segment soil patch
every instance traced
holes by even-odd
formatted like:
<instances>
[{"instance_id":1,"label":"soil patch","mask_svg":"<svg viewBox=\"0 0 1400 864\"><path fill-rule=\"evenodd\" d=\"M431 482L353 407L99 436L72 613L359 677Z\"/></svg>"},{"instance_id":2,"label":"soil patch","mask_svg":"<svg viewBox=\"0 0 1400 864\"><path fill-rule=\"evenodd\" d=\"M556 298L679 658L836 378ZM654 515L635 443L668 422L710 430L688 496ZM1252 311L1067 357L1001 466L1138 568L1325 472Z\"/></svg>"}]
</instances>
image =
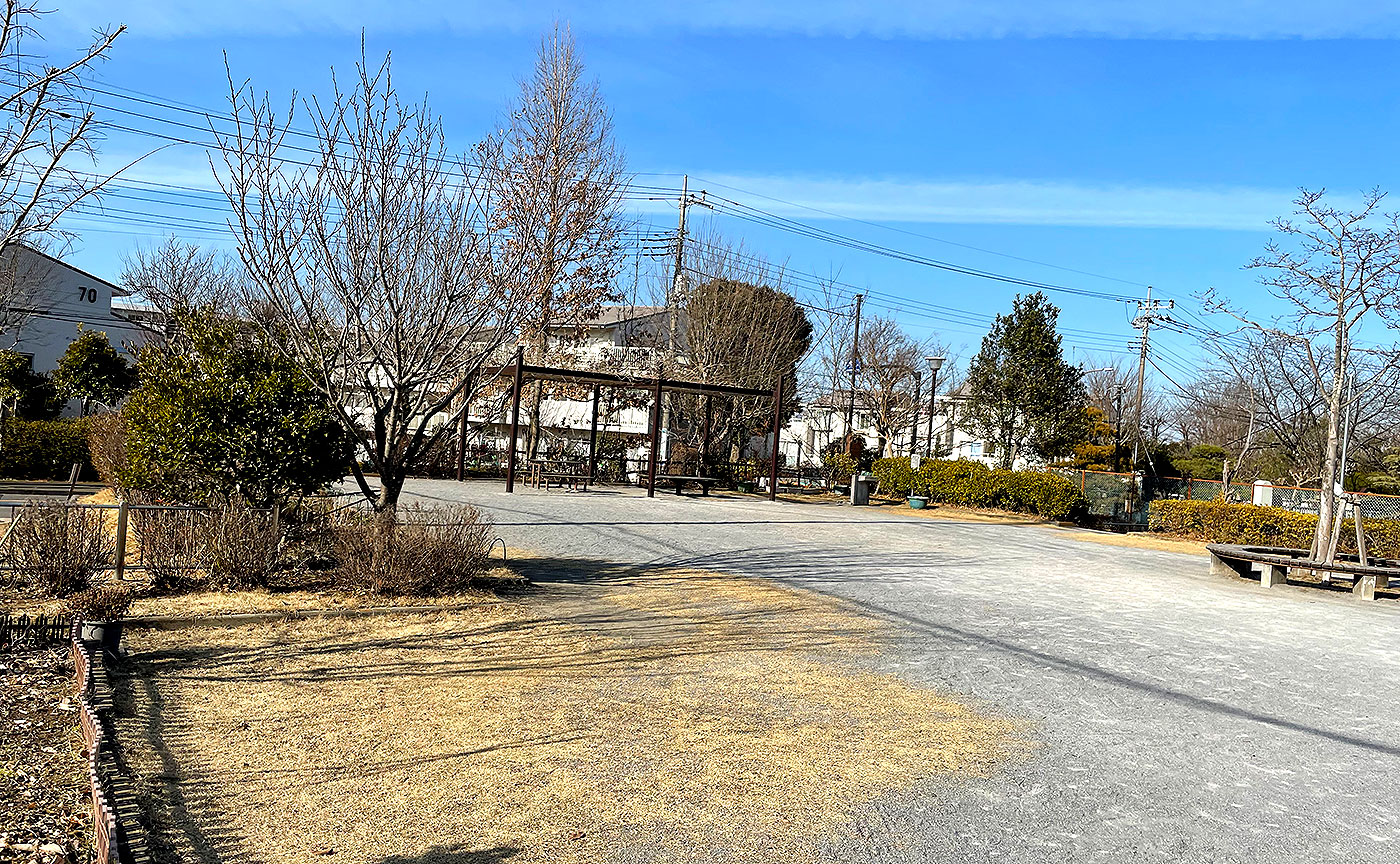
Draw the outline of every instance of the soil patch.
<instances>
[{"instance_id":1,"label":"soil patch","mask_svg":"<svg viewBox=\"0 0 1400 864\"><path fill-rule=\"evenodd\" d=\"M74 860L84 860L91 846L90 794L78 715L71 697L75 688L72 665L63 649L0 651L0 862L53 862L68 854Z\"/></svg>"}]
</instances>

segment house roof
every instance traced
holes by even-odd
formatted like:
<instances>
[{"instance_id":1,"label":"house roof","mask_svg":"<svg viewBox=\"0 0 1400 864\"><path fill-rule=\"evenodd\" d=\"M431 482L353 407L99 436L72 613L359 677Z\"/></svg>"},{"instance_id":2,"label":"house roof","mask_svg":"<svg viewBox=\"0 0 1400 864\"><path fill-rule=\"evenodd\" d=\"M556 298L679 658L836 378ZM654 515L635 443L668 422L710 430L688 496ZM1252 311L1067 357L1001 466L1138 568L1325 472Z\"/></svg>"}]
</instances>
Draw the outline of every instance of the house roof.
<instances>
[{"instance_id":1,"label":"house roof","mask_svg":"<svg viewBox=\"0 0 1400 864\"><path fill-rule=\"evenodd\" d=\"M129 292L125 289L107 280L90 273L68 262L62 260L27 243L17 243L18 246L28 252L39 256L68 269L90 280L102 283L108 287L114 297L127 296Z\"/></svg>"},{"instance_id":2,"label":"house roof","mask_svg":"<svg viewBox=\"0 0 1400 864\"><path fill-rule=\"evenodd\" d=\"M584 322L585 326L593 328L601 328L613 326L629 321L666 313L668 308L664 306L640 306L628 304L617 304L602 307L599 314Z\"/></svg>"}]
</instances>

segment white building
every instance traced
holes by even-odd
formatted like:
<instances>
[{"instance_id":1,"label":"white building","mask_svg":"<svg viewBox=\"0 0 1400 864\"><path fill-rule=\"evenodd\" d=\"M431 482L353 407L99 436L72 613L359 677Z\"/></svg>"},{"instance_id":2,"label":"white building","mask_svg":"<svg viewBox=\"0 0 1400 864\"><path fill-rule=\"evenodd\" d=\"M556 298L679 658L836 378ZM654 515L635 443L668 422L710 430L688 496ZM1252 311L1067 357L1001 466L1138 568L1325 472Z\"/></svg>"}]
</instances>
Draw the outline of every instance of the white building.
<instances>
[{"instance_id":1,"label":"white building","mask_svg":"<svg viewBox=\"0 0 1400 864\"><path fill-rule=\"evenodd\" d=\"M938 397L932 421L932 444L928 435L930 427L928 409L921 411L916 421L897 431L885 443L875 428L873 413L862 402L858 392L852 422L853 432L865 439L867 447L883 455L882 444L888 443L890 452L898 456L911 455L910 440L919 454L931 454L934 458L967 459L994 466L998 463L995 446L976 437L956 425L958 407L965 398L960 392ZM786 458L786 464L813 468L821 465L820 452L832 443L844 441L847 434L846 414L851 410L849 391L833 391L810 402L789 422L782 435L780 451ZM1016 467L1022 467L1023 459L1018 458Z\"/></svg>"},{"instance_id":2,"label":"white building","mask_svg":"<svg viewBox=\"0 0 1400 864\"><path fill-rule=\"evenodd\" d=\"M80 324L84 329L104 332L117 349L138 345L145 339L142 332L113 309L113 299L125 297L127 293L118 286L27 246L18 246L14 255L5 253L0 276L14 285L13 297L7 313L3 347L29 356L36 372L46 373L53 370L69 344L77 337Z\"/></svg>"}]
</instances>

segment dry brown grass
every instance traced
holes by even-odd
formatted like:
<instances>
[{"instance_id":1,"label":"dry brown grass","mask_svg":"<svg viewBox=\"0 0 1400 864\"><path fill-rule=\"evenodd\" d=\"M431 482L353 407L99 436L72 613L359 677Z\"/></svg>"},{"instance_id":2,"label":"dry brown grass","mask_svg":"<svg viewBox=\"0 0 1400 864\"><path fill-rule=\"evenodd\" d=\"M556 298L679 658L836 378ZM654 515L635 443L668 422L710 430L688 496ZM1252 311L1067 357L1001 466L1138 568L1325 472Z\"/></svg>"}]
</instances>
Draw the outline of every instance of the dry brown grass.
<instances>
[{"instance_id":1,"label":"dry brown grass","mask_svg":"<svg viewBox=\"0 0 1400 864\"><path fill-rule=\"evenodd\" d=\"M428 849L458 849L454 862L494 861L511 849L510 862L609 861L810 860L822 836L850 818L861 803L931 778L985 774L1026 746L1016 725L946 696L863 668L890 633L882 623L815 595L735 577L689 572L623 577L588 589L441 615L138 634L134 717L119 730L149 785L161 838L180 847L214 846L223 860L306 861L311 854L333 848L338 862L382 862L391 852L426 863Z\"/></svg>"},{"instance_id":2,"label":"dry brown grass","mask_svg":"<svg viewBox=\"0 0 1400 864\"><path fill-rule=\"evenodd\" d=\"M304 612L318 610L396 606L449 606L491 603L495 596L482 590L432 597L392 596L375 595L368 592L332 588L324 590L284 590L250 589L238 591L201 591L182 594L147 596L134 601L129 615L135 616L182 617L210 617L233 614L265 612ZM519 577L513 570L497 567L482 575L483 580L513 580Z\"/></svg>"}]
</instances>

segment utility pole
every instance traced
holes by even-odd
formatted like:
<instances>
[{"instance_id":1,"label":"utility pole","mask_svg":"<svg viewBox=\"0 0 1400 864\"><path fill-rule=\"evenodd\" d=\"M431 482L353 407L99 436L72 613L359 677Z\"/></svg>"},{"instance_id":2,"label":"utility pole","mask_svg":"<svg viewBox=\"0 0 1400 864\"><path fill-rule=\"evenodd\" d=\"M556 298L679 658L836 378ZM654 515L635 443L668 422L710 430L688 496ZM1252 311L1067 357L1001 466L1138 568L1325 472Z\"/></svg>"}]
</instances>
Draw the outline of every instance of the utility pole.
<instances>
[{"instance_id":1,"label":"utility pole","mask_svg":"<svg viewBox=\"0 0 1400 864\"><path fill-rule=\"evenodd\" d=\"M914 373L914 396L912 402L914 408L910 431L909 452L912 458L917 452L917 437L919 422L919 415L921 407L921 371L916 369Z\"/></svg>"},{"instance_id":2,"label":"utility pole","mask_svg":"<svg viewBox=\"0 0 1400 864\"><path fill-rule=\"evenodd\" d=\"M688 175L683 175L682 191L679 200L679 217L672 285L667 297L667 304L669 322L668 349L674 353L676 346L677 322L680 301L686 293L686 276L684 262L684 251L686 236L687 207L694 205L709 207L704 189L695 197L688 193Z\"/></svg>"},{"instance_id":3,"label":"utility pole","mask_svg":"<svg viewBox=\"0 0 1400 864\"><path fill-rule=\"evenodd\" d=\"M667 296L669 338L668 339L668 350L674 353L676 341L676 319L678 312L678 303L682 290L684 275L684 247L686 232L686 219L688 203L688 175L683 175L683 181L679 204L679 218L672 286Z\"/></svg>"},{"instance_id":4,"label":"utility pole","mask_svg":"<svg viewBox=\"0 0 1400 864\"><path fill-rule=\"evenodd\" d=\"M854 435L854 421L856 394L856 378L859 361L858 344L860 330L861 312L864 295L858 292L855 297L854 325L850 359L849 392L849 398L846 416L846 426L847 452L850 452Z\"/></svg>"},{"instance_id":5,"label":"utility pole","mask_svg":"<svg viewBox=\"0 0 1400 864\"><path fill-rule=\"evenodd\" d=\"M687 208L693 204L708 207L703 189L699 196L691 196L688 191L688 174L683 176L682 190L679 200L679 216L672 286L667 293L666 302L668 328L667 359L674 363L677 347L677 324L680 311L679 305L686 292L686 275L684 267L684 253L686 233ZM671 432L674 418L669 399L664 399L664 418L661 426L665 439L665 453L669 461ZM658 376L665 375L664 363L658 367Z\"/></svg>"},{"instance_id":6,"label":"utility pole","mask_svg":"<svg viewBox=\"0 0 1400 864\"><path fill-rule=\"evenodd\" d=\"M1172 320L1166 311L1174 308L1174 301L1153 301L1151 297L1152 287L1148 286L1146 300L1137 301L1139 314L1132 320L1132 325L1141 331L1138 341L1139 355L1139 369L1137 374L1134 431L1134 442L1130 472L1135 473L1139 447L1143 443L1143 433L1142 424L1145 369L1149 351L1151 326L1159 322ZM1136 488L1136 482L1132 485Z\"/></svg>"}]
</instances>

